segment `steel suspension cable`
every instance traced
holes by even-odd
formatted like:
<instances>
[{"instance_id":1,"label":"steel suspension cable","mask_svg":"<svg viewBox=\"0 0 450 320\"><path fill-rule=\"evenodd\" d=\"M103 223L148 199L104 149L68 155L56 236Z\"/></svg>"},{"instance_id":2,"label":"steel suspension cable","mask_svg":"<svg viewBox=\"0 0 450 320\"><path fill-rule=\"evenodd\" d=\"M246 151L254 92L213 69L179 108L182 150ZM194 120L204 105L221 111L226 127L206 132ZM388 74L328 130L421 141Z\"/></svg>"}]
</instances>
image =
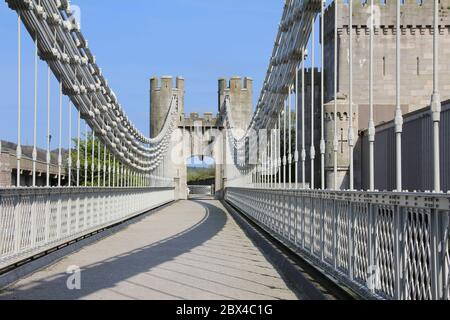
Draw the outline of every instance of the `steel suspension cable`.
<instances>
[{"instance_id":1,"label":"steel suspension cable","mask_svg":"<svg viewBox=\"0 0 450 320\"><path fill-rule=\"evenodd\" d=\"M62 82L60 82L59 85L59 136L58 157L58 187L61 187L62 171Z\"/></svg>"},{"instance_id":2,"label":"steel suspension cable","mask_svg":"<svg viewBox=\"0 0 450 320\"><path fill-rule=\"evenodd\" d=\"M286 101L284 101L283 108L283 188L286 189L286 171L287 161L287 157L286 152L287 154L286 132L286 127L287 129L286 122L286 116L287 118L286 109Z\"/></svg>"},{"instance_id":3,"label":"steel suspension cable","mask_svg":"<svg viewBox=\"0 0 450 320\"><path fill-rule=\"evenodd\" d=\"M17 144L16 153L17 163L16 184L19 188L21 184L21 176L20 178L21 170L21 158L22 154L21 143L21 17L19 12L18 19L18 96L17 119L18 122L17 127Z\"/></svg>"},{"instance_id":4,"label":"steel suspension cable","mask_svg":"<svg viewBox=\"0 0 450 320\"><path fill-rule=\"evenodd\" d=\"M325 191L325 151L324 126L324 69L324 12L325 1L321 0L321 26L320 30L321 44L321 136L320 145L321 167L321 189Z\"/></svg>"},{"instance_id":5,"label":"steel suspension cable","mask_svg":"<svg viewBox=\"0 0 450 320\"><path fill-rule=\"evenodd\" d=\"M369 133L368 137L369 143L369 191L374 191L375 187L374 178L374 157L375 131L374 117L373 100L373 45L374 23L374 13L373 0L370 0L370 24L369 51L369 120L368 127Z\"/></svg>"},{"instance_id":6,"label":"steel suspension cable","mask_svg":"<svg viewBox=\"0 0 450 320\"><path fill-rule=\"evenodd\" d=\"M349 24L348 28L349 36L349 97L348 134L349 156L349 189L354 191L354 161L353 157L354 151L354 141L353 118L353 20L353 9L352 0L349 0Z\"/></svg>"},{"instance_id":7,"label":"steel suspension cable","mask_svg":"<svg viewBox=\"0 0 450 320\"><path fill-rule=\"evenodd\" d=\"M441 102L439 90L439 77L438 73L439 61L439 43L438 39L440 31L439 28L439 0L434 0L433 11L433 91L431 101L431 108L433 127L433 162L434 192L441 192L440 169L440 131L441 109Z\"/></svg>"},{"instance_id":8,"label":"steel suspension cable","mask_svg":"<svg viewBox=\"0 0 450 320\"><path fill-rule=\"evenodd\" d=\"M92 140L91 157L91 187L94 187L95 166L95 132L93 128L92 130Z\"/></svg>"},{"instance_id":9,"label":"steel suspension cable","mask_svg":"<svg viewBox=\"0 0 450 320\"><path fill-rule=\"evenodd\" d=\"M303 48L302 52L302 56L301 75L302 91L301 96L302 102L301 119L302 125L301 123L302 131L302 148L301 152L302 172L302 188L306 188L306 149L305 132L306 134L305 127L305 87L305 48Z\"/></svg>"},{"instance_id":10,"label":"steel suspension cable","mask_svg":"<svg viewBox=\"0 0 450 320\"><path fill-rule=\"evenodd\" d=\"M338 146L337 123L338 119L337 112L337 71L338 73L337 48L338 43L337 36L338 36L337 29L338 24L336 18L334 20L334 85L334 125L333 152L333 156L334 186L334 190L338 190ZM338 17L338 6L337 1L335 1L334 8L334 17Z\"/></svg>"},{"instance_id":11,"label":"steel suspension cable","mask_svg":"<svg viewBox=\"0 0 450 320\"><path fill-rule=\"evenodd\" d=\"M72 183L71 179L72 173L72 114L71 103L69 99L68 108L68 123L69 121L68 130L69 135L68 140L68 160L67 158L68 164L68 186L70 187Z\"/></svg>"},{"instance_id":12,"label":"steel suspension cable","mask_svg":"<svg viewBox=\"0 0 450 320\"><path fill-rule=\"evenodd\" d=\"M34 61L34 109L33 132L33 140L32 163L32 186L35 187L36 185L36 173L37 151L37 121L38 101L37 103L38 97L38 41L36 36L33 44L35 44Z\"/></svg>"},{"instance_id":13,"label":"steel suspension cable","mask_svg":"<svg viewBox=\"0 0 450 320\"><path fill-rule=\"evenodd\" d=\"M47 142L46 163L46 168L47 172L46 179L46 186L50 188L50 175L51 175L50 171L51 155L50 151L51 135L50 129L51 123L50 123L51 101L51 80L50 82L51 77L51 73L50 66L48 66L47 71L47 138L46 136Z\"/></svg>"},{"instance_id":14,"label":"steel suspension cable","mask_svg":"<svg viewBox=\"0 0 450 320\"><path fill-rule=\"evenodd\" d=\"M85 155L84 166L85 171L84 182L84 186L87 187L88 183L88 139L89 141L88 134L88 125L89 124L85 123L85 149L84 151Z\"/></svg>"},{"instance_id":15,"label":"steel suspension cable","mask_svg":"<svg viewBox=\"0 0 450 320\"><path fill-rule=\"evenodd\" d=\"M396 102L395 121L396 149L396 191L401 192L402 190L402 157L401 153L402 149L402 141L403 121L403 117L400 102L400 84L401 86L400 69L400 39L401 31L400 22L401 24L400 16L401 12L400 10L401 0L397 0L396 23Z\"/></svg>"},{"instance_id":16,"label":"steel suspension cable","mask_svg":"<svg viewBox=\"0 0 450 320\"><path fill-rule=\"evenodd\" d=\"M295 123L294 121L295 127L295 144L294 161L294 165L295 185L295 189L298 189L298 164L299 158L298 137L298 102L299 96L298 94L299 90L298 67L297 65L295 72Z\"/></svg>"},{"instance_id":17,"label":"steel suspension cable","mask_svg":"<svg viewBox=\"0 0 450 320\"><path fill-rule=\"evenodd\" d=\"M292 92L291 87L289 87L288 100L288 151L288 176L289 174L288 181L288 188L291 189L292 187L291 181L292 181L292 144L291 133L292 135L291 129L292 123L291 114L292 108L291 104L292 96Z\"/></svg>"},{"instance_id":18,"label":"steel suspension cable","mask_svg":"<svg viewBox=\"0 0 450 320\"><path fill-rule=\"evenodd\" d=\"M314 175L315 175L314 168L315 157L314 134L314 118L315 96L315 72L314 68L315 64L315 25L314 27L315 21L315 16L312 19L311 48L312 46L311 59L311 116L311 145L310 149L311 171L311 183L310 188L314 190L315 186Z\"/></svg>"},{"instance_id":19,"label":"steel suspension cable","mask_svg":"<svg viewBox=\"0 0 450 320\"><path fill-rule=\"evenodd\" d=\"M78 110L77 125L77 160L76 164L77 176L77 187L81 186L80 185L80 164L81 166L80 159L80 141L81 129L80 131L81 114L80 110Z\"/></svg>"}]
</instances>

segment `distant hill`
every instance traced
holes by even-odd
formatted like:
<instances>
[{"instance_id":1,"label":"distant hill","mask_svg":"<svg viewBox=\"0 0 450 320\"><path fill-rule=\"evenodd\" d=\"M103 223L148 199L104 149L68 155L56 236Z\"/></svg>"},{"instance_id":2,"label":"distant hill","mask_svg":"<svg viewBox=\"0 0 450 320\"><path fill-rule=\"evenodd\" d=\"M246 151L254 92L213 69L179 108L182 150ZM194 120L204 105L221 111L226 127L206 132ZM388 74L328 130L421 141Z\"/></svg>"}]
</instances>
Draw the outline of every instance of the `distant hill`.
<instances>
[{"instance_id":1,"label":"distant hill","mask_svg":"<svg viewBox=\"0 0 450 320\"><path fill-rule=\"evenodd\" d=\"M194 167L188 167L187 170L187 180L188 184L202 183L210 181L214 181L215 175L215 167L208 167L204 168Z\"/></svg>"}]
</instances>

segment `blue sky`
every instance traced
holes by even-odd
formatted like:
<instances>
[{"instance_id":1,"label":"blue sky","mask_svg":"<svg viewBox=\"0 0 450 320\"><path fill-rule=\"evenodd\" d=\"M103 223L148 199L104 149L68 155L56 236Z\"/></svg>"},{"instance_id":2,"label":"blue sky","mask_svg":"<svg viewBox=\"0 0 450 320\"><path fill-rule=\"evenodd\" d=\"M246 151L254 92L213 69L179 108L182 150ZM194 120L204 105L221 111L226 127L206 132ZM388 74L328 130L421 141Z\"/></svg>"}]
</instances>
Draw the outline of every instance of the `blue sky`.
<instances>
[{"instance_id":1,"label":"blue sky","mask_svg":"<svg viewBox=\"0 0 450 320\"><path fill-rule=\"evenodd\" d=\"M254 104L257 101L272 49L283 7L283 0L151 0L134 0L130 1L116 0L78 0L71 3L81 8L81 26L100 67L130 118L143 133L148 133L149 103L149 80L150 76L181 75L186 79L185 112L217 112L217 79L222 76L229 78L234 75L249 76L254 79ZM0 1L0 35L2 42L0 65L0 91L1 97L0 138L16 142L17 102L17 15L9 9L4 1ZM22 143L32 144L33 86L33 45L27 32L22 27L22 69L23 133ZM38 145L45 146L46 110L46 67L43 61L39 63L39 90ZM57 147L58 100L56 80L52 79L52 124L53 148ZM68 144L67 131L68 101L65 97L63 115L64 123L63 146ZM73 114L72 133L76 135L75 120L75 111Z\"/></svg>"}]
</instances>

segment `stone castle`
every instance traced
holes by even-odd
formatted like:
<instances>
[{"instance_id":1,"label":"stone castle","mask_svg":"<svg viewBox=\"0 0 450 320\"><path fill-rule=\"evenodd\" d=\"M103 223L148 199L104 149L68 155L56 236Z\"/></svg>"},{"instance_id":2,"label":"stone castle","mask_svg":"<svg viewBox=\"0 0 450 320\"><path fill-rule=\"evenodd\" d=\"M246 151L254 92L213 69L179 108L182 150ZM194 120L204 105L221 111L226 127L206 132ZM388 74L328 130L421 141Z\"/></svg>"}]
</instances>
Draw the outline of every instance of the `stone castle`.
<instances>
[{"instance_id":1,"label":"stone castle","mask_svg":"<svg viewBox=\"0 0 450 320\"><path fill-rule=\"evenodd\" d=\"M348 4L341 1L333 2L325 11L324 19L324 69L315 68L315 102L314 115L315 119L314 138L316 149L315 168L320 168L320 156L317 156L320 143L320 115L321 93L320 82L322 69L324 72L324 93L326 156L326 186L334 186L334 179L338 179L338 185L342 188L348 188L349 154L348 150L349 66L349 31L353 32L353 118L356 138L354 156L356 188L368 187L360 136L368 129L369 47L369 4L353 1L353 25L349 29L348 22ZM417 2L412 0L405 0L401 7L401 107L404 115L429 106L432 92L432 42L433 38L432 1ZM395 76L396 56L396 1L390 0L380 1L374 0L375 27L374 32L374 118L376 127L393 119L396 102L396 80ZM178 92L181 104L179 127L188 128L201 128L202 133L208 126L217 127L220 119L208 113L201 117L195 112L188 116L184 116L184 80L178 76L174 88L171 77L162 77L160 86L156 78L151 79L151 133L154 137L158 132L169 107L171 93ZM252 80L247 78L232 77L228 84L225 79L219 79L218 101L219 113L225 95L229 95L233 107L232 115L239 127L246 128L252 116ZM450 99L450 67L446 59L450 54L450 0L441 0L440 5L439 86L442 101ZM311 69L305 69L305 123L309 125L311 117ZM335 18L337 19L338 48L337 69L337 115L334 114L334 30ZM333 165L334 122L337 121L338 143L338 176L334 178ZM305 146L307 156L305 173L307 181L311 181L309 154L311 136L310 128L306 125ZM316 188L320 183L320 170L315 170ZM181 168L180 180L184 180L185 169ZM335 5L338 5L338 17L335 16ZM299 144L301 149L301 134L299 134ZM301 131L300 118L297 124ZM302 92L300 81L298 92ZM301 95L297 97L301 106ZM299 167L299 177L303 173Z\"/></svg>"},{"instance_id":2,"label":"stone castle","mask_svg":"<svg viewBox=\"0 0 450 320\"><path fill-rule=\"evenodd\" d=\"M164 76L159 80L155 77L150 78L150 136L155 137L161 130L169 109L171 100L173 94L177 94L179 101L179 127L192 127L195 125L205 127L217 127L218 117L210 113L205 113L202 118L198 113L192 112L188 117L184 112L184 99L185 91L184 80L181 76L176 77L175 86L173 86L173 78L170 76ZM218 79L218 113L220 113L226 96L230 97L230 101L233 106L232 113L233 118L237 126L245 129L252 116L253 79L246 77L243 79L237 76L233 76L228 82L225 78Z\"/></svg>"},{"instance_id":3,"label":"stone castle","mask_svg":"<svg viewBox=\"0 0 450 320\"><path fill-rule=\"evenodd\" d=\"M252 116L252 106L253 82L251 78L232 77L228 82L225 78L218 79L218 114L206 113L202 116L197 113L193 112L188 115L184 114L184 81L183 77L177 77L174 86L172 77L164 76L159 80L155 77L151 78L150 83L150 132L152 137L157 136L164 124L170 105L171 99L174 94L179 98L178 122L177 126L179 130L172 137L174 144L181 141L181 147L175 147L176 151L172 153L175 176L174 176L176 191L180 198L187 198L187 173L186 160L193 156L203 157L208 156L214 159L216 164L216 181L215 190L218 194L223 188L224 166L226 162L223 142L219 141L212 146L211 142L216 138L213 130L223 130L223 120L220 115L223 107L225 97L228 96L233 107L231 111L236 126L242 129L246 129Z\"/></svg>"},{"instance_id":4,"label":"stone castle","mask_svg":"<svg viewBox=\"0 0 450 320\"><path fill-rule=\"evenodd\" d=\"M338 182L342 188L348 188L348 115L349 103L348 99L349 87L349 30L353 33L353 111L354 127L361 134L368 128L369 90L369 48L370 6L353 0L353 26L349 28L348 23L349 5L338 0L337 32L338 36L337 95L338 114L334 116L334 45L335 1L326 9L324 17L324 89L327 186L334 186L333 154L334 121L337 121L339 147L338 154ZM406 0L401 6L401 107L404 114L430 106L433 82L433 27L433 1L425 1L419 3L414 0ZM396 102L396 1L390 0L383 2L375 0L374 17L375 15L373 70L374 116L376 126L393 119ZM450 0L440 0L439 73L439 88L442 102L450 98L450 66L447 58L450 54ZM361 144L358 135L355 147L354 157L356 188L367 187ZM316 151L320 143L320 70L315 69L315 114L317 127L315 131ZM306 99L306 118L310 117L311 81L311 69L305 71ZM315 181L320 184L320 172L316 171ZM320 168L320 156L316 157L316 168ZM309 132L306 138L308 151L310 143ZM305 173L309 177L309 167Z\"/></svg>"}]
</instances>

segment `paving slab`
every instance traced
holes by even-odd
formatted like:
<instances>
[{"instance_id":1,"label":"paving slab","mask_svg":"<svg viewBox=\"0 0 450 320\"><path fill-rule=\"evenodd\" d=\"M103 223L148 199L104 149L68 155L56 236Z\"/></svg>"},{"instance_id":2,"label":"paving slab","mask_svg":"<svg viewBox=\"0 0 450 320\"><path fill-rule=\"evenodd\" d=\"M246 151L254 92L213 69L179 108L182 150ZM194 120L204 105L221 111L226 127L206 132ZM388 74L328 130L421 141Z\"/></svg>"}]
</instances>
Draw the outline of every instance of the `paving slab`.
<instances>
[{"instance_id":1,"label":"paving slab","mask_svg":"<svg viewBox=\"0 0 450 320\"><path fill-rule=\"evenodd\" d=\"M246 235L218 200L194 200L177 202L102 240L89 245L53 264L17 282L0 293L0 299L121 299L162 299L199 299L203 300L226 299L298 299L276 269ZM80 273L67 272L79 268Z\"/></svg>"}]
</instances>

